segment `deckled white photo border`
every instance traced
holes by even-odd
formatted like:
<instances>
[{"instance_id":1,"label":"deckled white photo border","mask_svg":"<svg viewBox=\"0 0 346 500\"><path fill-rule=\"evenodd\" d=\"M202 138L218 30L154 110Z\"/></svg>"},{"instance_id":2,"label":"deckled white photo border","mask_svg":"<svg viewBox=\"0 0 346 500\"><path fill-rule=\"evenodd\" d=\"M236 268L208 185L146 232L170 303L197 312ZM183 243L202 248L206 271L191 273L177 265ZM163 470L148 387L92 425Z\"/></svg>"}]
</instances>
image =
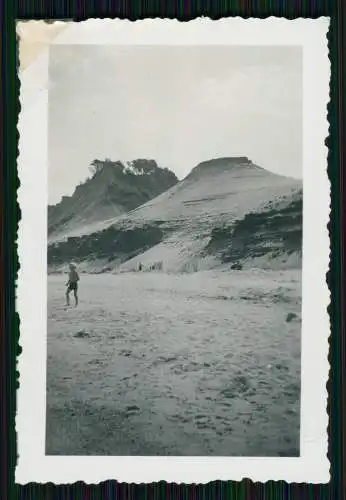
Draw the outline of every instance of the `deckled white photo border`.
<instances>
[{"instance_id":1,"label":"deckled white photo border","mask_svg":"<svg viewBox=\"0 0 346 500\"><path fill-rule=\"evenodd\" d=\"M330 295L326 282L326 274L329 263L329 240L327 228L329 217L330 189L327 174L327 149L324 142L328 135L327 106L329 99L330 62L328 57L327 34L329 27L329 18L288 20L281 18L269 18L265 20L230 18L217 21L201 18L187 23L158 19L133 22L120 20L90 20L79 23L70 23L51 40L42 45L41 50L23 71L19 70L21 85L20 95L21 109L18 125L20 135L18 164L20 183L18 198L22 214L19 226L18 247L20 266L17 285L17 308L20 318L20 342L22 353L18 359L20 385L17 395L17 411L16 424L18 451L18 461L15 475L17 483L38 482L69 483L83 481L90 484L110 479L132 483L164 481L179 483L204 483L214 480L238 480L249 478L254 481L283 480L290 482L324 483L329 481L327 399L329 317L327 313ZM298 45L303 47L303 273L302 344L301 454L300 458L196 457L169 457L45 456L46 367L47 281L47 197L48 160L47 156L48 120L47 112L49 95L48 74L49 44L187 45L192 44L217 45ZM22 44L26 43L25 32L30 23L18 23L17 28Z\"/></svg>"}]
</instances>

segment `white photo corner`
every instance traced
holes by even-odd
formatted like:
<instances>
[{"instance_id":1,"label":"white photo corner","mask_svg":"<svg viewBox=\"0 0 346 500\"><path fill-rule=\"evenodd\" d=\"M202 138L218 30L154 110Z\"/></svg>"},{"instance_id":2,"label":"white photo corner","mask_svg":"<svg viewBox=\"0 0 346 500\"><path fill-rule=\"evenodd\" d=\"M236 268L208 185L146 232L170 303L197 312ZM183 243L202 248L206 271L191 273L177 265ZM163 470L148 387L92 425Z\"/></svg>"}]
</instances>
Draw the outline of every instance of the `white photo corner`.
<instances>
[{"instance_id":1,"label":"white photo corner","mask_svg":"<svg viewBox=\"0 0 346 500\"><path fill-rule=\"evenodd\" d=\"M179 483L204 483L216 480L239 480L329 483L327 398L330 295L326 281L330 252L328 231L330 188L327 173L327 150L330 67L327 38L329 18L286 20L272 17L264 20L231 18L214 21L203 18L188 22L161 19L137 21L92 19L82 22L18 22L20 53L19 179L18 200L21 210L18 237L19 270L17 285L17 308L20 318L20 346L16 425L18 453L16 483L96 483L110 479L132 483L164 481Z\"/></svg>"}]
</instances>

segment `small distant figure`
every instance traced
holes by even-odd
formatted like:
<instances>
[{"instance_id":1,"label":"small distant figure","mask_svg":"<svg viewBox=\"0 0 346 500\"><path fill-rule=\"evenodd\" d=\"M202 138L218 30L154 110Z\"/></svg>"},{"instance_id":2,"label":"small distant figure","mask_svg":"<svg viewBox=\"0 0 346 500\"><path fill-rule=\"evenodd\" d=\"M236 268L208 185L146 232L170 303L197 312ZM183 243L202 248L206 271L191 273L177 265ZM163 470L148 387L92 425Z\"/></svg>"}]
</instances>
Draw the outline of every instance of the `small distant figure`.
<instances>
[{"instance_id":1,"label":"small distant figure","mask_svg":"<svg viewBox=\"0 0 346 500\"><path fill-rule=\"evenodd\" d=\"M142 264L143 263L139 262L138 269L140 271L142 271Z\"/></svg>"},{"instance_id":2,"label":"small distant figure","mask_svg":"<svg viewBox=\"0 0 346 500\"><path fill-rule=\"evenodd\" d=\"M69 278L67 283L66 284L67 288L66 295L66 305L69 306L70 304L70 300L69 295L72 290L74 292L75 304L76 308L78 304L78 287L79 275L77 271L76 266L74 263L70 263L69 266Z\"/></svg>"}]
</instances>

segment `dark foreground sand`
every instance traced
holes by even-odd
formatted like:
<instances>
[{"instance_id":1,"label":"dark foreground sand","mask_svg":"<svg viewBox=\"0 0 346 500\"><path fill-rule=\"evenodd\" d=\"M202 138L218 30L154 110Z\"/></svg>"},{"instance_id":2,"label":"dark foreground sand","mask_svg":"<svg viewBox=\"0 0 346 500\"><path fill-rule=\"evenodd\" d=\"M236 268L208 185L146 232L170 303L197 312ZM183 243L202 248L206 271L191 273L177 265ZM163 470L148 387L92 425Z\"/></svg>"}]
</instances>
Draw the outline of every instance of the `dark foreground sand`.
<instances>
[{"instance_id":1,"label":"dark foreground sand","mask_svg":"<svg viewBox=\"0 0 346 500\"><path fill-rule=\"evenodd\" d=\"M48 277L48 344L46 453L52 455L196 455L299 456L300 394L300 310L301 306L300 273L296 271L269 272L259 271L236 272L232 274L219 271L179 276L160 274L82 275L79 308L64 309L65 276ZM285 321L290 312L298 315L290 321Z\"/></svg>"}]
</instances>

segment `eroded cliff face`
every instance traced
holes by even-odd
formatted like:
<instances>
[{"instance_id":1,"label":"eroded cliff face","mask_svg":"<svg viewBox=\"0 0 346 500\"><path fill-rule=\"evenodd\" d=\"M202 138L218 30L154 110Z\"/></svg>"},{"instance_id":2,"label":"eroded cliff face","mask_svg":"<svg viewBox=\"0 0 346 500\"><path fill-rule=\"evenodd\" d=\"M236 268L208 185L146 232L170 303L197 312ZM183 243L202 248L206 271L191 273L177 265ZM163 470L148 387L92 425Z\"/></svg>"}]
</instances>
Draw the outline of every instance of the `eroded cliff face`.
<instances>
[{"instance_id":1,"label":"eroded cliff face","mask_svg":"<svg viewBox=\"0 0 346 500\"><path fill-rule=\"evenodd\" d=\"M291 195L270 202L259 211L249 212L242 218L229 225L225 224L215 227L212 231L210 240L206 248L206 253L219 256L221 262L242 265L252 261L267 263L269 268L271 260L280 259L291 264L301 265L302 241L302 234L303 194L301 189Z\"/></svg>"},{"instance_id":2,"label":"eroded cliff face","mask_svg":"<svg viewBox=\"0 0 346 500\"><path fill-rule=\"evenodd\" d=\"M160 168L154 160L147 160L139 159L132 162L93 161L93 176L78 186L71 197L63 197L59 204L48 207L48 237L50 242L60 240L70 236L76 236L91 232L101 224L133 209L162 193L178 182L177 178L174 173L167 169Z\"/></svg>"}]
</instances>

